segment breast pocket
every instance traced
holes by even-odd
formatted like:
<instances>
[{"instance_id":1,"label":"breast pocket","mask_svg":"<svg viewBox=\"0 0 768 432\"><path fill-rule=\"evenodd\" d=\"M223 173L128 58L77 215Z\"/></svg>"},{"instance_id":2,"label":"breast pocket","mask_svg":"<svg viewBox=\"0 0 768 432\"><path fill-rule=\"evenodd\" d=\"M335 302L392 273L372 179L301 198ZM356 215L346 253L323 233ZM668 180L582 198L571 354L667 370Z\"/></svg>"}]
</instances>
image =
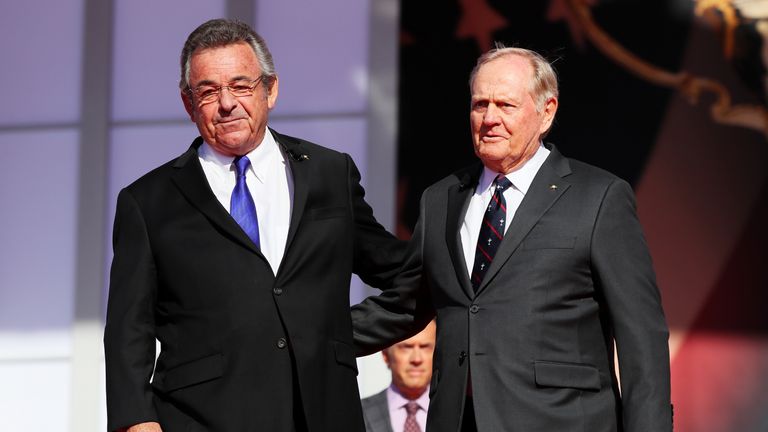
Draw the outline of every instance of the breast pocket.
<instances>
[{"instance_id":1,"label":"breast pocket","mask_svg":"<svg viewBox=\"0 0 768 432\"><path fill-rule=\"evenodd\" d=\"M522 248L526 250L551 249L573 249L575 246L577 238L572 236L537 236L535 237L525 238L522 244Z\"/></svg>"},{"instance_id":2,"label":"breast pocket","mask_svg":"<svg viewBox=\"0 0 768 432\"><path fill-rule=\"evenodd\" d=\"M324 207L312 208L307 211L307 218L310 220L321 220L326 219L343 217L349 214L347 207L341 206L336 206L332 207Z\"/></svg>"}]
</instances>

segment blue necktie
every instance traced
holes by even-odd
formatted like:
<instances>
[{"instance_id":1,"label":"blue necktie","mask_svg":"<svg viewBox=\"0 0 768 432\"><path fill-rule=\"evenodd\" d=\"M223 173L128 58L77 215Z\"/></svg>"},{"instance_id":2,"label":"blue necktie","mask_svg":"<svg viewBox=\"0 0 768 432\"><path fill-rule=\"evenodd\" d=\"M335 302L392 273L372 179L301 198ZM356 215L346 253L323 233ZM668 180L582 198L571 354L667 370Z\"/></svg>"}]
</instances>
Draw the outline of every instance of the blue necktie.
<instances>
[{"instance_id":1,"label":"blue necktie","mask_svg":"<svg viewBox=\"0 0 768 432\"><path fill-rule=\"evenodd\" d=\"M231 196L230 209L230 214L237 222L258 248L260 248L260 243L257 214L254 202L246 183L246 174L247 170L250 165L250 161L247 156L239 156L234 159L237 174L236 183Z\"/></svg>"},{"instance_id":2,"label":"blue necktie","mask_svg":"<svg viewBox=\"0 0 768 432\"><path fill-rule=\"evenodd\" d=\"M475 258L471 278L472 286L476 292L483 279L494 257L503 238L505 230L506 208L506 204L503 193L507 188L511 186L511 182L503 175L499 174L494 181L493 186L495 190L484 215L478 239Z\"/></svg>"}]
</instances>

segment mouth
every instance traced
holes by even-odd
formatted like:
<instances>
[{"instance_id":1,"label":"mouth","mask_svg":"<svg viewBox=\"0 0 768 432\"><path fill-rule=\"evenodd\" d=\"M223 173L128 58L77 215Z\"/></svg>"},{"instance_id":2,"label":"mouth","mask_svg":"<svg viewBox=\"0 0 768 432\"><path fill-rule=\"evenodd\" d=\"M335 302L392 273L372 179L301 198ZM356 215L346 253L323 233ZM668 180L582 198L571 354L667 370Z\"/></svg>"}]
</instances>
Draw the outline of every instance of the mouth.
<instances>
[{"instance_id":1,"label":"mouth","mask_svg":"<svg viewBox=\"0 0 768 432\"><path fill-rule=\"evenodd\" d=\"M486 142L493 142L502 141L506 139L505 137L499 135L491 134L486 134L480 137L481 141Z\"/></svg>"},{"instance_id":2,"label":"mouth","mask_svg":"<svg viewBox=\"0 0 768 432\"><path fill-rule=\"evenodd\" d=\"M233 118L231 119L223 119L216 121L215 125L224 125L232 123L243 120L246 120L242 118Z\"/></svg>"}]
</instances>

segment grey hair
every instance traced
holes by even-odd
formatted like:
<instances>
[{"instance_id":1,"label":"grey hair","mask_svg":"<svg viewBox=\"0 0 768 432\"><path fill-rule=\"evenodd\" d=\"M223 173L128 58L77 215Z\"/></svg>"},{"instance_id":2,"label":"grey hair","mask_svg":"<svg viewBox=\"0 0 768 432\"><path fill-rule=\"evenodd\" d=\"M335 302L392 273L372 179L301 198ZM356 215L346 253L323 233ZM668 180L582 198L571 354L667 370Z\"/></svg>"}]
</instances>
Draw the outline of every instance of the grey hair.
<instances>
[{"instance_id":1,"label":"grey hair","mask_svg":"<svg viewBox=\"0 0 768 432\"><path fill-rule=\"evenodd\" d=\"M479 69L484 65L492 61L503 57L512 56L520 56L529 60L533 71L532 76L530 92L536 103L537 110L541 111L548 100L552 98L558 99L559 94L558 83L556 73L548 60L538 53L528 49L516 47L505 47L502 43L496 42L495 48L485 53L478 58L477 62L470 75L469 84L471 89Z\"/></svg>"},{"instance_id":2,"label":"grey hair","mask_svg":"<svg viewBox=\"0 0 768 432\"><path fill-rule=\"evenodd\" d=\"M264 39L249 26L237 20L213 19L202 24L193 31L186 40L180 56L181 76L179 86L183 91L189 87L189 72L192 55L199 50L225 46L240 43L247 43L253 50L257 58L261 71L263 85L268 89L276 76L273 59Z\"/></svg>"}]
</instances>

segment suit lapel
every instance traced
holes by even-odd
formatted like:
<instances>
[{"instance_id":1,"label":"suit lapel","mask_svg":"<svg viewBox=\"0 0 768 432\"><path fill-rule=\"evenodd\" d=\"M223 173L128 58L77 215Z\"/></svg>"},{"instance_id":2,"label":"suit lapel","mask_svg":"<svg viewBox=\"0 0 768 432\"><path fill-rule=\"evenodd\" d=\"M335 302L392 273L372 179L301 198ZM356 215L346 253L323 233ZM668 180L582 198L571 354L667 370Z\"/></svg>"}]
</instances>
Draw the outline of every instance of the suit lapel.
<instances>
[{"instance_id":1,"label":"suit lapel","mask_svg":"<svg viewBox=\"0 0 768 432\"><path fill-rule=\"evenodd\" d=\"M206 218L226 235L253 252L264 258L262 254L237 223L221 205L213 193L203 171L198 158L198 149L203 141L199 136L193 143L189 150L177 159L173 166L176 170L171 178L181 192Z\"/></svg>"},{"instance_id":2,"label":"suit lapel","mask_svg":"<svg viewBox=\"0 0 768 432\"><path fill-rule=\"evenodd\" d=\"M471 298L475 296L467 269L460 234L460 226L482 171L482 165L478 164L457 173L459 182L449 187L448 193L446 219L446 241L457 279L465 293Z\"/></svg>"},{"instance_id":3,"label":"suit lapel","mask_svg":"<svg viewBox=\"0 0 768 432\"><path fill-rule=\"evenodd\" d=\"M376 419L376 423L372 424L373 430L372 432L392 432L392 428L386 391L386 388L385 390L374 396L375 400L372 406L376 411L372 417Z\"/></svg>"},{"instance_id":4,"label":"suit lapel","mask_svg":"<svg viewBox=\"0 0 768 432\"><path fill-rule=\"evenodd\" d=\"M519 207L485 276L483 281L479 287L477 293L481 293L493 279L503 265L515 251L528 233L544 214L566 191L571 186L563 178L571 173L569 162L552 146L549 155L539 170Z\"/></svg>"},{"instance_id":5,"label":"suit lapel","mask_svg":"<svg viewBox=\"0 0 768 432\"><path fill-rule=\"evenodd\" d=\"M291 219L284 252L284 261L302 218L309 191L310 172L312 165L310 156L302 146L299 141L287 136L278 133L270 129L276 140L283 150L286 155L286 159L290 166L293 179L293 205L291 213Z\"/></svg>"}]
</instances>

